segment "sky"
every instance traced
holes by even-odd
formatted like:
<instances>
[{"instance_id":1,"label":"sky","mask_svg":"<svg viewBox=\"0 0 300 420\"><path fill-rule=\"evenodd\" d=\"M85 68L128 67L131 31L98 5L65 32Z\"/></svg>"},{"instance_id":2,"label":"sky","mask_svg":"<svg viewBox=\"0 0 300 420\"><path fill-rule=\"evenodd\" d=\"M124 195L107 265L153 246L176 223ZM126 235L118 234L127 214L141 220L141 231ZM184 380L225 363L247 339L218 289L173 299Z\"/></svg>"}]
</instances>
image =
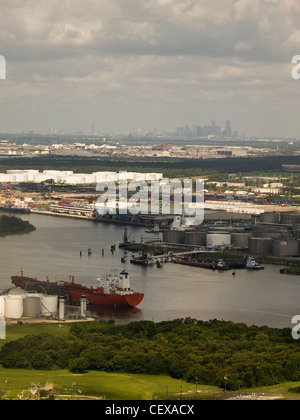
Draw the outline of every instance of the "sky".
<instances>
[{"instance_id":1,"label":"sky","mask_svg":"<svg viewBox=\"0 0 300 420\"><path fill-rule=\"evenodd\" d=\"M173 131L180 126L206 125L215 120L224 127L226 120L231 120L233 129L250 136L271 137L300 137L300 81L292 78L292 57L300 53L300 0L0 0L0 54L6 58L6 80L0 80L0 131L17 132L30 130L47 133L50 128L69 132L80 131L91 132L93 123L96 130L112 132L155 129Z\"/></svg>"}]
</instances>

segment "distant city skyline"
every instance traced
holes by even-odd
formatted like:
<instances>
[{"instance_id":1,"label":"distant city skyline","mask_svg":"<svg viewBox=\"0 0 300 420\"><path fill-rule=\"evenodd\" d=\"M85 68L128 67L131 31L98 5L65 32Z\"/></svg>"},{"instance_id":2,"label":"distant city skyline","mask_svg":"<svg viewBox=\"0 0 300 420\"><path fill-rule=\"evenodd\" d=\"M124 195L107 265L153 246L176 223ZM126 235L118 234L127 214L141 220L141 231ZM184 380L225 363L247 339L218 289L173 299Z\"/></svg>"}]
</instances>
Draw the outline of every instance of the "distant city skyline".
<instances>
[{"instance_id":1,"label":"distant city skyline","mask_svg":"<svg viewBox=\"0 0 300 420\"><path fill-rule=\"evenodd\" d=\"M50 0L40 3L29 0L18 1L2 0L1 5L5 13L0 14L1 34L1 55L6 59L6 80L0 80L0 131L15 132L32 131L46 133L52 128L64 132L91 132L93 122L97 131L112 132L151 131L156 126L158 130L171 131L181 126L211 125L212 120L223 122L227 120L234 121L234 130L249 136L272 137L299 137L298 99L300 91L300 82L292 78L292 57L300 53L299 23L300 13L299 2L295 0L143 0L136 1L130 0Z\"/></svg>"},{"instance_id":2,"label":"distant city skyline","mask_svg":"<svg viewBox=\"0 0 300 420\"><path fill-rule=\"evenodd\" d=\"M143 130L139 128L131 131L126 130L115 132L110 132L99 130L93 122L91 125L91 129L86 131L69 132L65 132L62 130L51 127L45 132L39 132L34 130L30 130L26 132L18 133L7 132L7 134L38 134L47 135L79 134L88 135L92 137L95 137L107 134L116 135L121 134L126 135L132 133L132 134L144 136L150 134L159 136L162 135L172 135L180 137L204 137L208 137L231 138L229 137L236 138L241 134L232 129L231 122L229 119L223 125L218 124L216 120L212 120L211 124L195 124L192 126L184 125L179 127L175 127L171 130L166 130L155 128L151 130ZM3 135L6 132L2 132Z\"/></svg>"}]
</instances>

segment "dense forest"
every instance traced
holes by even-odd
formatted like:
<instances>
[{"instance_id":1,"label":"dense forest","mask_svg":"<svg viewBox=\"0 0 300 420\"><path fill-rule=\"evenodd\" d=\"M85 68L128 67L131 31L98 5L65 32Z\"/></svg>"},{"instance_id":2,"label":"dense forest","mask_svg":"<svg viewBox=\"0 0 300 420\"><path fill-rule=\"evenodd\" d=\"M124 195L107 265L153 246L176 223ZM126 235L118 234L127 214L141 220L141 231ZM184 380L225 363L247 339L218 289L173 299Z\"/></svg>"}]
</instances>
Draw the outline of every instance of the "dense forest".
<instances>
[{"instance_id":1,"label":"dense forest","mask_svg":"<svg viewBox=\"0 0 300 420\"><path fill-rule=\"evenodd\" d=\"M167 374L174 378L183 379L193 383L197 380L199 384L214 385L232 390L257 386L269 386L288 381L300 381L300 350L299 343L292 339L290 329L273 329L266 327L249 326L216 320L205 322L188 318L157 323L149 321L134 322L127 325L116 325L112 322L96 321L89 323L73 323L69 335L63 337L58 340L56 336L47 334L41 335L31 335L5 344L0 351L0 362L4 368L36 369L41 370L68 369L74 373L83 373L89 370L149 374Z\"/></svg>"},{"instance_id":2,"label":"dense forest","mask_svg":"<svg viewBox=\"0 0 300 420\"><path fill-rule=\"evenodd\" d=\"M92 158L73 156L47 156L49 157L25 158L12 157L0 159L0 172L4 172L8 169L41 169L72 170L78 173L90 173L98 171L117 171L158 172L162 172L167 177L176 177L209 175L209 173L234 173L267 172L285 172L284 165L300 165L300 156L275 156L220 159L190 159L168 158L141 158L137 159L128 157L126 158L118 158L92 157Z\"/></svg>"},{"instance_id":3,"label":"dense forest","mask_svg":"<svg viewBox=\"0 0 300 420\"><path fill-rule=\"evenodd\" d=\"M10 217L5 215L1 215L0 218L0 236L28 233L33 231L37 229L27 221L23 221L23 220L17 217Z\"/></svg>"}]
</instances>

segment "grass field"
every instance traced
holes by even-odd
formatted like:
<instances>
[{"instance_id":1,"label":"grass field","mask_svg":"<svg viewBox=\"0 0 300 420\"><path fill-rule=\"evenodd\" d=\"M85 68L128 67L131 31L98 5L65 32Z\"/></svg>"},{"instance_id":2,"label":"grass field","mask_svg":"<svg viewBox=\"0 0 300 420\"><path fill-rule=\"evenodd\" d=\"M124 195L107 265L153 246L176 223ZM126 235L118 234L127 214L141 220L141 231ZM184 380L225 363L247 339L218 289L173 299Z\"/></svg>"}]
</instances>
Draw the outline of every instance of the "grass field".
<instances>
[{"instance_id":1,"label":"grass field","mask_svg":"<svg viewBox=\"0 0 300 420\"><path fill-rule=\"evenodd\" d=\"M37 385L46 390L54 393L55 399L91 399L139 401L144 400L196 400L196 389L195 384L187 383L181 380L176 380L166 376L140 375L123 374L119 373L91 372L80 375L72 374L66 370L51 371L13 370L0 368L0 394L8 399L25 399L32 398L31 390ZM227 398L243 393L248 395L255 394L262 396L266 399L300 400L300 394L287 392L289 388L293 388L300 385L300 383L287 383L270 387L247 390L231 393L209 386L197 386L197 399L209 400Z\"/></svg>"},{"instance_id":2,"label":"grass field","mask_svg":"<svg viewBox=\"0 0 300 420\"><path fill-rule=\"evenodd\" d=\"M10 399L27 399L30 394L29 390L39 383L41 389L53 390L57 399L62 398L96 398L108 400L136 400L173 399L195 398L195 384L190 384L164 376L156 376L117 374L101 372L91 372L81 375L75 375L65 370L55 371L36 371L4 369L0 368L0 392ZM204 396L212 392L211 387L198 387L198 396ZM222 391L216 389L216 394Z\"/></svg>"}]
</instances>

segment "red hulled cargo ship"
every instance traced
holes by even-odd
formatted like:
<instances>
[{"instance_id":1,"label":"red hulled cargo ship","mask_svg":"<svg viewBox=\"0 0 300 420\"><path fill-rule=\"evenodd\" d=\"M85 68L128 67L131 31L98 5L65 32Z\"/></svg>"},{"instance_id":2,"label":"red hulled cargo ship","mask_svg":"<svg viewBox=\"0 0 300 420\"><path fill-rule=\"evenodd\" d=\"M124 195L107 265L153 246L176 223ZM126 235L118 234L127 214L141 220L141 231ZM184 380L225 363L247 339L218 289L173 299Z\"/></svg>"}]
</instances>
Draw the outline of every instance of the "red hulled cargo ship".
<instances>
[{"instance_id":1,"label":"red hulled cargo ship","mask_svg":"<svg viewBox=\"0 0 300 420\"><path fill-rule=\"evenodd\" d=\"M44 293L49 295L68 296L70 304L79 304L82 296L86 297L88 304L93 305L117 307L137 307L142 301L145 295L131 290L129 274L125 271L118 274L114 271L109 274L103 276L97 279L99 284L97 288L84 286L80 284L76 284L72 276L68 282L60 281L50 282L48 278L44 282L33 278L25 277L21 271L21 276L12 276L12 283L17 287L19 287L29 292L35 292Z\"/></svg>"}]
</instances>

